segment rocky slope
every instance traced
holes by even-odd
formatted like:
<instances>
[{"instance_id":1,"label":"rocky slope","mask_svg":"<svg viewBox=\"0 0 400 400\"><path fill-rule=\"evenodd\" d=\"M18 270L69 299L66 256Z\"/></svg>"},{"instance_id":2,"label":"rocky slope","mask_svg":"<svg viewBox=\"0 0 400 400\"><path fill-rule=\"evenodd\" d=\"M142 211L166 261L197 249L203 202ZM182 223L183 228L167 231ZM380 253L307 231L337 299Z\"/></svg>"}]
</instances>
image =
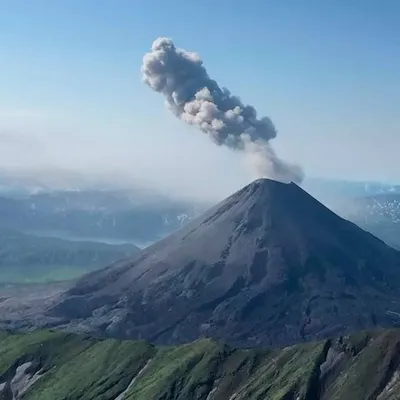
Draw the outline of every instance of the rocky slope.
<instances>
[{"instance_id":1,"label":"rocky slope","mask_svg":"<svg viewBox=\"0 0 400 400\"><path fill-rule=\"evenodd\" d=\"M192 343L173 347L156 347L144 342L93 339L88 337L58 332L41 331L25 334L0 333L0 398L6 400L79 400L161 400L258 400L262 399L283 400L396 400L400 391L400 332L396 330L365 332L328 341L297 345L279 350L266 350L236 349L208 339L199 339Z\"/></svg>"},{"instance_id":2,"label":"rocky slope","mask_svg":"<svg viewBox=\"0 0 400 400\"><path fill-rule=\"evenodd\" d=\"M400 254L355 225L340 218L294 184L288 185L268 180L259 180L247 186L174 234L143 251L131 262L113 266L86 276L60 297L46 313L45 323L70 329L123 338L145 338L156 343L171 344L192 341L202 335L226 339L232 344L240 346L283 345L378 326L394 326L400 321ZM37 313L33 323L37 324Z\"/></svg>"}]
</instances>

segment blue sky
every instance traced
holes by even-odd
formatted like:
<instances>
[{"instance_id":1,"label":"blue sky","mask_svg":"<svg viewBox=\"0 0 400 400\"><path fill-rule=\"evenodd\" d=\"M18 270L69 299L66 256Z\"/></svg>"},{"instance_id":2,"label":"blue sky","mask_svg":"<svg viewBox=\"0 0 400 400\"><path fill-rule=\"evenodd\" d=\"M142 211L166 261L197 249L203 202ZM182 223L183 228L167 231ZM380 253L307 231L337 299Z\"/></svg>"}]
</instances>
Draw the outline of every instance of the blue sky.
<instances>
[{"instance_id":1,"label":"blue sky","mask_svg":"<svg viewBox=\"0 0 400 400\"><path fill-rule=\"evenodd\" d=\"M307 0L241 1L211 0L195 1L73 0L44 1L0 0L0 133L2 166L15 167L27 166L75 168L85 172L117 174L125 179L146 181L150 185L161 185L168 191L191 191L200 196L210 189L218 196L249 180L238 154L216 147L199 132L177 120L164 108L163 98L142 84L140 70L143 55L159 35L172 38L177 46L199 53L209 73L214 79L273 120L278 130L278 136L273 143L280 155L303 166L307 175L354 179L375 179L400 181L400 125L398 113L400 102L400 4L397 0Z\"/></svg>"}]
</instances>

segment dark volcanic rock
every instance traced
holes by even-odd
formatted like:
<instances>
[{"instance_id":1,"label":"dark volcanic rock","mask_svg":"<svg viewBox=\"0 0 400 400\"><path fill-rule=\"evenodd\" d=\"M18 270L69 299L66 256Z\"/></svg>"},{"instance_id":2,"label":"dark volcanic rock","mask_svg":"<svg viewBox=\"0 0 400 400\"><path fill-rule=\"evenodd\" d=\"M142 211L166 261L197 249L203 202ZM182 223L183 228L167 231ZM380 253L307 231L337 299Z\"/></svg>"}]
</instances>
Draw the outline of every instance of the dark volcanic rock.
<instances>
[{"instance_id":1,"label":"dark volcanic rock","mask_svg":"<svg viewBox=\"0 0 400 400\"><path fill-rule=\"evenodd\" d=\"M46 312L53 323L76 330L92 331L98 334L128 338L145 338L158 343L177 343L191 341L201 336L221 338L240 346L263 345L281 345L376 326L396 325L400 318L400 254L375 237L336 215L294 184L288 185L268 180L258 180L242 189L178 232L143 251L131 263L115 266L87 275L61 297L56 305Z\"/></svg>"}]
</instances>

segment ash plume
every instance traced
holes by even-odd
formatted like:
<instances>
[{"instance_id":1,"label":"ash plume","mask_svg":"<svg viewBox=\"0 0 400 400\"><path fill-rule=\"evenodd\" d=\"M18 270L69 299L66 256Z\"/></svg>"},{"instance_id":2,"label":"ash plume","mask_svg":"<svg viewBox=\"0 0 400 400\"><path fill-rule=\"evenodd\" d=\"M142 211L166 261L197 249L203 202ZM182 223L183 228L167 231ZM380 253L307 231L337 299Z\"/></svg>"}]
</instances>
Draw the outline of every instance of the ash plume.
<instances>
[{"instance_id":1,"label":"ash plume","mask_svg":"<svg viewBox=\"0 0 400 400\"><path fill-rule=\"evenodd\" d=\"M155 91L164 94L168 106L177 117L189 124L196 126L205 133L218 145L224 145L236 150L244 151L248 156L248 160L256 170L258 177L265 177L287 182L301 182L303 178L302 170L297 166L289 164L279 159L269 142L277 133L273 123L268 117L258 118L255 108L250 105L244 105L239 97L232 95L228 89L220 87L215 80L210 78L198 54L174 47L174 43L168 38L160 37L153 42L151 51L144 56L141 70L144 82Z\"/></svg>"}]
</instances>

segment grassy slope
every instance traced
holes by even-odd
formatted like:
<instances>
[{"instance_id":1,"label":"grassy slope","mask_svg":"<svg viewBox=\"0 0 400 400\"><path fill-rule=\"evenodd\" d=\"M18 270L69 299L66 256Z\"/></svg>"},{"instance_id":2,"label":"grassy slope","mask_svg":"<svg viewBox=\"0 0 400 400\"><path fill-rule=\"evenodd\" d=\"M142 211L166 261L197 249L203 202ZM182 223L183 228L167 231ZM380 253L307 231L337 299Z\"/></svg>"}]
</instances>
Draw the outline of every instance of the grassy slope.
<instances>
[{"instance_id":1,"label":"grassy slope","mask_svg":"<svg viewBox=\"0 0 400 400\"><path fill-rule=\"evenodd\" d=\"M400 330L389 330L354 335L340 340L298 345L281 350L236 350L211 340L202 339L192 343L175 347L154 347L144 342L108 340L101 340L60 332L39 331L27 334L0 333L0 384L11 381L18 366L31 360L28 372L31 376L40 370L41 377L27 390L22 399L58 400L69 399L96 400L115 400L124 392L124 399L147 400L157 399L202 400L227 400L236 393L235 400L254 399L289 400L295 399L322 400L353 400L376 399L379 394L379 400L396 400L400 391L400 379L398 371L400 360ZM6 398L7 384L0 397ZM137 377L131 387L126 390L134 377Z\"/></svg>"}]
</instances>

